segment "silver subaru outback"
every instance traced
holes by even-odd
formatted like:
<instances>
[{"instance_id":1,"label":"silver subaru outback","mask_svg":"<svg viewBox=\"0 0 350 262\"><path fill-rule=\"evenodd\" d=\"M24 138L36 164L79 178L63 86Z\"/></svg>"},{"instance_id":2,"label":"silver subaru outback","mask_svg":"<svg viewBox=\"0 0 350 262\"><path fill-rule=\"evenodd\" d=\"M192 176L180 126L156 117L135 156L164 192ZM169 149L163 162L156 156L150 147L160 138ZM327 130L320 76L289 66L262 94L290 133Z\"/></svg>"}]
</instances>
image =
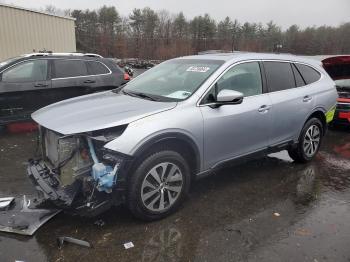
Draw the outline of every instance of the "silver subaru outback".
<instances>
[{"instance_id":1,"label":"silver subaru outback","mask_svg":"<svg viewBox=\"0 0 350 262\"><path fill-rule=\"evenodd\" d=\"M226 163L237 162L277 151L288 150L290 157L296 161L305 163L312 160L318 152L327 127L334 114L337 96L336 86L318 62L291 55L250 53L229 53L181 57L164 62L148 71L116 90L78 97L53 104L33 113L32 118L40 125L41 158L29 161L27 173L44 199L49 200L58 206L86 214L97 214L113 206L124 202L135 216L145 220L160 219L175 211L184 200L194 179L211 173Z\"/></svg>"}]
</instances>

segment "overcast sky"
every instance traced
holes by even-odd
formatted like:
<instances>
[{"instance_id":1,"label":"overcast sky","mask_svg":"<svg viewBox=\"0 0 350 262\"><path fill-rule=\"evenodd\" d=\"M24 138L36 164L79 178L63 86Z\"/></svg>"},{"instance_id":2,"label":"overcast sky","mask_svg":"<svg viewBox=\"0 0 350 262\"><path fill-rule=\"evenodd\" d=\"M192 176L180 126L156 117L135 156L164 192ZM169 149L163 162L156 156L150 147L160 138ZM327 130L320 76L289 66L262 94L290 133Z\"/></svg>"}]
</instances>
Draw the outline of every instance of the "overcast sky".
<instances>
[{"instance_id":1,"label":"overcast sky","mask_svg":"<svg viewBox=\"0 0 350 262\"><path fill-rule=\"evenodd\" d=\"M317 25L331 25L336 26L345 22L350 22L350 0L242 0L238 1L232 0L217 0L213 1L195 0L98 0L0 0L0 2L31 8L42 8L48 5L53 5L62 9L93 9L98 8L105 4L109 6L114 5L122 16L126 16L135 8L142 8L148 6L156 10L165 9L173 13L177 13L183 11L187 18L191 18L197 15L208 13L217 20L223 19L226 15L233 19L237 19L241 22L259 22L266 23L271 20L282 26L284 29L293 24L297 24L303 27Z\"/></svg>"}]
</instances>

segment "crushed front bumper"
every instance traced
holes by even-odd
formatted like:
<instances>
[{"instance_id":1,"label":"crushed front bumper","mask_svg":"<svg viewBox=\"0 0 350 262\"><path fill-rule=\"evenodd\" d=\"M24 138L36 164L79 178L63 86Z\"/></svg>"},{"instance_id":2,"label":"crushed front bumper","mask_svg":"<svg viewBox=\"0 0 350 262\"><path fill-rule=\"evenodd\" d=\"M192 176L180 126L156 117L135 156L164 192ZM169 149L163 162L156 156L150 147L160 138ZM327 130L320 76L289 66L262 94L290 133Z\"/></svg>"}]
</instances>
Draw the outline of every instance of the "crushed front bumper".
<instances>
[{"instance_id":1,"label":"crushed front bumper","mask_svg":"<svg viewBox=\"0 0 350 262\"><path fill-rule=\"evenodd\" d=\"M63 187L60 185L60 181L57 174L46 166L44 162L40 160L32 160L28 162L27 173L28 176L35 186L37 190L42 196L45 199L51 200L55 205L62 207L68 207L72 205L73 201L77 195L81 190L82 181L76 180L73 184Z\"/></svg>"},{"instance_id":2,"label":"crushed front bumper","mask_svg":"<svg viewBox=\"0 0 350 262\"><path fill-rule=\"evenodd\" d=\"M0 210L0 231L4 232L13 233L24 235L33 235L40 227L57 214L62 210L55 208L44 209L39 207L30 200L23 196L22 200L18 199L13 200L12 204L4 210Z\"/></svg>"},{"instance_id":3,"label":"crushed front bumper","mask_svg":"<svg viewBox=\"0 0 350 262\"><path fill-rule=\"evenodd\" d=\"M118 205L122 203L124 198L124 190L116 189L113 193L109 194L104 192L100 192L95 189L95 185L92 177L87 176L82 179L77 179L71 184L62 186L60 183L59 175L57 174L46 165L44 161L40 160L32 160L28 162L27 174L39 193L40 202L48 201L61 209L63 209L70 213L79 214L77 215L91 217L96 216L108 210L114 205Z\"/></svg>"}]
</instances>

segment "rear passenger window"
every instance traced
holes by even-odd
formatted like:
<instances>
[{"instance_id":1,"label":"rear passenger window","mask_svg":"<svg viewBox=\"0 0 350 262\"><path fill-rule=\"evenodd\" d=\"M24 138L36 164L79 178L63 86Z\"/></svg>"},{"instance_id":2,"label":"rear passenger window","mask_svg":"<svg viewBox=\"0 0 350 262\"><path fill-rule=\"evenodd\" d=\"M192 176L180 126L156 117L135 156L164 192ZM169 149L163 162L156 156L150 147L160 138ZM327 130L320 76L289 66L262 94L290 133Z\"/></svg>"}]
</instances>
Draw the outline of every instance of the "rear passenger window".
<instances>
[{"instance_id":1,"label":"rear passenger window","mask_svg":"<svg viewBox=\"0 0 350 262\"><path fill-rule=\"evenodd\" d=\"M88 61L87 63L88 69L88 73L91 75L109 74L109 70L106 66L99 62L93 61Z\"/></svg>"},{"instance_id":2,"label":"rear passenger window","mask_svg":"<svg viewBox=\"0 0 350 262\"><path fill-rule=\"evenodd\" d=\"M85 61L81 60L65 60L62 59L58 60L54 60L55 70L55 78L62 78L71 77L84 76L88 75L87 69Z\"/></svg>"},{"instance_id":3,"label":"rear passenger window","mask_svg":"<svg viewBox=\"0 0 350 262\"><path fill-rule=\"evenodd\" d=\"M319 72L318 72L312 68L308 66L300 64L295 64L297 68L301 74L306 83L306 84L310 84L319 80L321 76Z\"/></svg>"},{"instance_id":4,"label":"rear passenger window","mask_svg":"<svg viewBox=\"0 0 350 262\"><path fill-rule=\"evenodd\" d=\"M294 63L292 66L292 67L295 79L296 85L298 87L304 86L305 84L305 83L301 75L297 69Z\"/></svg>"},{"instance_id":5,"label":"rear passenger window","mask_svg":"<svg viewBox=\"0 0 350 262\"><path fill-rule=\"evenodd\" d=\"M295 87L295 83L294 76L292 70L291 64L290 63L282 62L264 62L264 64L266 75L268 85L270 92L280 91L283 90L290 89Z\"/></svg>"}]
</instances>

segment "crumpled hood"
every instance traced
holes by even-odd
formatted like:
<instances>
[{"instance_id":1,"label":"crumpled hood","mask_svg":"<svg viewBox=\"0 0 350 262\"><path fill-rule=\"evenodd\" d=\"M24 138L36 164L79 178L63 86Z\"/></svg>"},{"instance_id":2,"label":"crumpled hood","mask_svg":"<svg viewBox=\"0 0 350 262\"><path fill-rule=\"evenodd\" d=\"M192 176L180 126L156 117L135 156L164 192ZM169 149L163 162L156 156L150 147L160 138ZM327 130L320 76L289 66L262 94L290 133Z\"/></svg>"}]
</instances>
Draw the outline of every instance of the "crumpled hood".
<instances>
[{"instance_id":1,"label":"crumpled hood","mask_svg":"<svg viewBox=\"0 0 350 262\"><path fill-rule=\"evenodd\" d=\"M103 129L123 125L147 116L174 108L177 102L157 102L121 94L117 94L111 91L105 92L78 97L62 101L43 108L33 113L32 118L42 126L65 135L85 132Z\"/></svg>"}]
</instances>

